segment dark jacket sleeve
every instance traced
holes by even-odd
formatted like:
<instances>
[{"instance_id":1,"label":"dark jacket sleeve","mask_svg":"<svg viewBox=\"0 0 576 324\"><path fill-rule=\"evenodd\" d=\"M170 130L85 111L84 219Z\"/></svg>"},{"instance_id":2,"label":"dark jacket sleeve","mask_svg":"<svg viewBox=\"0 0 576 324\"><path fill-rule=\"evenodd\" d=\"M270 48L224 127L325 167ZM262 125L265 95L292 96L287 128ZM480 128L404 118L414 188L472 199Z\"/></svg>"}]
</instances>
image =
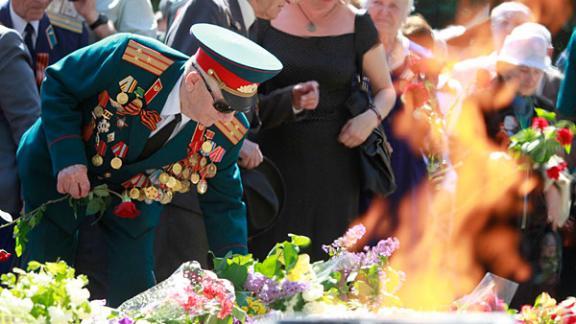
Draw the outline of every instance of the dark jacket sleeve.
<instances>
[{"instance_id":1,"label":"dark jacket sleeve","mask_svg":"<svg viewBox=\"0 0 576 324\"><path fill-rule=\"evenodd\" d=\"M27 128L34 123L40 114L40 99L32 70L29 64L29 59L28 54L19 35L14 31L0 27L0 106L1 112L6 119L11 129L11 133L13 137L14 143L18 143L22 135Z\"/></svg>"},{"instance_id":2,"label":"dark jacket sleeve","mask_svg":"<svg viewBox=\"0 0 576 324\"><path fill-rule=\"evenodd\" d=\"M557 103L559 113L566 118L572 117L572 118L576 116L576 103L574 93L576 89L576 32L574 32L567 47L568 55L565 71L565 77L560 87Z\"/></svg>"},{"instance_id":3,"label":"dark jacket sleeve","mask_svg":"<svg viewBox=\"0 0 576 324\"><path fill-rule=\"evenodd\" d=\"M216 0L191 0L185 8L183 13L177 19L170 28L166 37L166 44L171 47L188 55L193 55L199 47L197 40L190 35L190 29L192 25L199 23L207 23L222 26L226 26L227 15L224 8L224 5Z\"/></svg>"},{"instance_id":4,"label":"dark jacket sleeve","mask_svg":"<svg viewBox=\"0 0 576 324\"><path fill-rule=\"evenodd\" d=\"M279 126L284 122L292 120L306 113L306 110L296 115L293 110L292 103L292 92L293 86L289 86L283 88L277 89L267 94L261 94L259 100L257 111L257 115L261 124L261 129L267 129Z\"/></svg>"}]
</instances>

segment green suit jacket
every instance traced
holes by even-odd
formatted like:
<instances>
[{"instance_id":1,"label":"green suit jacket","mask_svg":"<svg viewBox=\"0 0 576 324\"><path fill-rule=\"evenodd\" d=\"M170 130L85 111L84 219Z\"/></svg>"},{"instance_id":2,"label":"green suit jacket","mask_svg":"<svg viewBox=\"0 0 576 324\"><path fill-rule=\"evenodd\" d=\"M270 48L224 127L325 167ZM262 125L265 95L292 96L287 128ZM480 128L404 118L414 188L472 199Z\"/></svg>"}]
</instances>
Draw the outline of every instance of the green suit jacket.
<instances>
[{"instance_id":1,"label":"green suit jacket","mask_svg":"<svg viewBox=\"0 0 576 324\"><path fill-rule=\"evenodd\" d=\"M46 201L60 196L56 190L56 177L59 171L71 165L82 164L87 166L92 187L105 182L112 189L123 190L122 184L139 174L145 174L186 158L188 145L198 124L191 120L183 129L160 149L144 160L138 158L156 122L146 116L161 112L168 95L184 71L184 64L188 57L154 40L127 34L119 34L107 38L93 45L74 52L46 70L46 78L42 86L42 118L23 136L18 153L19 169L23 185L23 194L27 210L31 210ZM237 114L235 136L223 133L225 128L214 126L209 128L215 133L213 141L225 151L224 157L217 165L218 170L216 176L208 180L208 191L199 197L205 220L211 249L220 255L230 251L246 254L246 226L245 207L241 199L242 191L237 161L247 122L243 114ZM111 209L120 202L116 198L102 219L106 224L120 229L128 236L136 239L152 230L158 223L162 206L156 202L149 204L138 202L137 207L143 212L137 219L125 219L114 216ZM66 204L58 204L48 208L45 214L46 221L52 221L72 236L82 220L82 215L75 219L71 208ZM143 105L140 114L119 116L117 95L126 89L131 99L140 98ZM117 153L113 148L118 142L126 145L121 169L112 169L110 162ZM102 118L95 118L96 106L102 106L108 122L101 125ZM98 166L92 163L91 158L98 153L103 157L103 163ZM52 259L63 255L36 255L37 259ZM58 244L55 240L46 238L43 244ZM130 76L136 83L122 84ZM97 144L101 142L107 143L104 150Z\"/></svg>"}]
</instances>

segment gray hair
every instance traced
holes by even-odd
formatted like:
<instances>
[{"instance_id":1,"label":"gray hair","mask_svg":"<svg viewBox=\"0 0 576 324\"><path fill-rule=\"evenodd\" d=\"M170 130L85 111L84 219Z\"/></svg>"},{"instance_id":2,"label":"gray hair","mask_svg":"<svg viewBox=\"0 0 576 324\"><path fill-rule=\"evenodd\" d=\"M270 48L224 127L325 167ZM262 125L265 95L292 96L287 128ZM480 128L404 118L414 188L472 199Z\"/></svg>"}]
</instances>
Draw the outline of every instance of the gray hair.
<instances>
[{"instance_id":1,"label":"gray hair","mask_svg":"<svg viewBox=\"0 0 576 324\"><path fill-rule=\"evenodd\" d=\"M408 4L406 8L406 13L405 11L403 19L406 19L410 14L412 12L415 10L414 4L414 0L405 0ZM369 5L373 0L361 0L362 6L365 9L367 9Z\"/></svg>"}]
</instances>

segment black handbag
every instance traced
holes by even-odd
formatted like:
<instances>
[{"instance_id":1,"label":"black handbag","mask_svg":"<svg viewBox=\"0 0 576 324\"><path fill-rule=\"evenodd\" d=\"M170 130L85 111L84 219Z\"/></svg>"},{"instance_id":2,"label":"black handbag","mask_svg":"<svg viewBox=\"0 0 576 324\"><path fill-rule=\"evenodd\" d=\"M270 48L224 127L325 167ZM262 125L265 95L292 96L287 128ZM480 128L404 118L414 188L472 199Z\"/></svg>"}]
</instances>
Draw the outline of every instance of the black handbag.
<instances>
[{"instance_id":1,"label":"black handbag","mask_svg":"<svg viewBox=\"0 0 576 324\"><path fill-rule=\"evenodd\" d=\"M376 127L365 141L359 148L360 153L361 181L362 189L368 191L386 196L390 194L396 190L396 183L390 160L391 153L388 147L385 132L381 123ZM368 110L372 100L368 83L363 79L362 60L363 54L358 52L358 47L356 43L356 30L354 44L356 52L356 56L357 74L352 83L352 89L351 94L345 103L345 105L352 116L356 116Z\"/></svg>"}]
</instances>

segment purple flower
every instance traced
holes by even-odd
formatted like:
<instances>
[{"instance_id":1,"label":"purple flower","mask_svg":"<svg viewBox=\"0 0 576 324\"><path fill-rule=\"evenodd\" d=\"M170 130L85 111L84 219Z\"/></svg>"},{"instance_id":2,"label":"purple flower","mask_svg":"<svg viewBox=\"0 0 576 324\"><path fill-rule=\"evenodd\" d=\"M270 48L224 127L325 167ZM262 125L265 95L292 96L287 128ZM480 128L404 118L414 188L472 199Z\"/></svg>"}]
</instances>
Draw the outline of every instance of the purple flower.
<instances>
[{"instance_id":1,"label":"purple flower","mask_svg":"<svg viewBox=\"0 0 576 324\"><path fill-rule=\"evenodd\" d=\"M135 323L130 319L131 318L126 317L122 318L122 319L118 321L118 324L131 324Z\"/></svg>"},{"instance_id":2,"label":"purple flower","mask_svg":"<svg viewBox=\"0 0 576 324\"><path fill-rule=\"evenodd\" d=\"M380 240L377 245L367 250L365 248L365 254L364 258L362 262L363 266L369 266L380 263L382 260L387 258L391 256L395 250L397 250L399 246L399 240L396 238L388 238L385 240Z\"/></svg>"},{"instance_id":3,"label":"purple flower","mask_svg":"<svg viewBox=\"0 0 576 324\"><path fill-rule=\"evenodd\" d=\"M267 277L260 273L250 271L244 286L246 290L251 292L259 299L268 304L272 303L277 300L290 297L300 292L303 292L307 287L306 283L294 282L285 279L281 284L274 280Z\"/></svg>"},{"instance_id":4,"label":"purple flower","mask_svg":"<svg viewBox=\"0 0 576 324\"><path fill-rule=\"evenodd\" d=\"M360 224L351 228L341 237L336 240L330 245L323 245L322 248L325 252L332 256L337 254L344 250L347 250L355 245L359 239L363 237L366 231L364 225Z\"/></svg>"},{"instance_id":5,"label":"purple flower","mask_svg":"<svg viewBox=\"0 0 576 324\"><path fill-rule=\"evenodd\" d=\"M282 282L282 292L283 298L288 298L293 296L297 294L298 293L305 291L308 287L307 283L286 280Z\"/></svg>"}]
</instances>

